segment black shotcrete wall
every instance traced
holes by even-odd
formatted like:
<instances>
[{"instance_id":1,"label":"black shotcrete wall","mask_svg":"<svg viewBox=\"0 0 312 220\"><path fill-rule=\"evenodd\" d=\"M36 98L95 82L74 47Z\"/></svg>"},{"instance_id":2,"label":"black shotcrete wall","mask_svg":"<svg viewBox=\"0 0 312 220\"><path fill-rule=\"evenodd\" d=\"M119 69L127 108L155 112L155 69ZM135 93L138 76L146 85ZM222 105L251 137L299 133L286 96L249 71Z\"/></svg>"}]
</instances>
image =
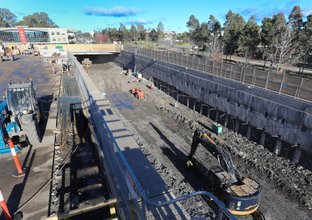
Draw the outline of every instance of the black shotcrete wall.
<instances>
[{"instance_id":1,"label":"black shotcrete wall","mask_svg":"<svg viewBox=\"0 0 312 220\"><path fill-rule=\"evenodd\" d=\"M88 58L93 62L91 63L96 64L108 62L114 62L114 61L119 54L117 53L113 53L115 54L99 55L101 54L95 55L86 54L82 55L75 55L75 56L80 63L82 62L84 58Z\"/></svg>"},{"instance_id":2,"label":"black shotcrete wall","mask_svg":"<svg viewBox=\"0 0 312 220\"><path fill-rule=\"evenodd\" d=\"M151 77L162 81L182 92L201 101L221 112L228 114L233 118L237 119L252 127L260 130L275 137L280 140L296 146L301 151L312 152L312 103L310 103L270 91L247 85L239 82L216 76L188 69L171 64L126 52L123 51L115 61L125 68L134 68L144 76L147 80Z\"/></svg>"}]
</instances>

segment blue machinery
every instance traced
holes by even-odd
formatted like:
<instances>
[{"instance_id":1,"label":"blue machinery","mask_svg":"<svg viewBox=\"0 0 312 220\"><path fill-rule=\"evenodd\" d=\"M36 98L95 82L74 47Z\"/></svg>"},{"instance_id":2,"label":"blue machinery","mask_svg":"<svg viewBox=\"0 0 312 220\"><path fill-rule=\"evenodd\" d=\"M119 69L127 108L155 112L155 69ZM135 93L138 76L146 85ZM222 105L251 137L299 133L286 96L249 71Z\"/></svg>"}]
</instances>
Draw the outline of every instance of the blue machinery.
<instances>
[{"instance_id":1,"label":"blue machinery","mask_svg":"<svg viewBox=\"0 0 312 220\"><path fill-rule=\"evenodd\" d=\"M7 105L6 101L2 101L1 103L0 101L0 154L2 154L10 152L10 149L7 144L5 138L5 132L9 133L7 134L12 133L19 132L20 129L16 123L17 122L9 122L4 126L5 121L6 119L4 115L3 114L2 115L3 111L7 110ZM19 152L19 149L16 145L15 148L16 152Z\"/></svg>"},{"instance_id":2,"label":"blue machinery","mask_svg":"<svg viewBox=\"0 0 312 220\"><path fill-rule=\"evenodd\" d=\"M100 111L100 107L95 102L101 100L97 97L100 92L94 88L89 88L88 82L90 79L85 80L86 74L82 67L73 55L69 53L69 59L74 71L78 83L80 88L83 104L87 112L91 126L91 128L97 139L98 145L97 151L100 159L101 165L105 170L112 193L117 199L118 203L117 207L119 215L124 219L147 219L145 211L148 209L155 209L179 202L179 201L186 200L192 197L201 195L209 198L209 199L214 201L218 208L217 215L217 219L236 219L236 217L229 212L222 202L211 193L206 191L199 191L163 202L154 202L150 200L141 185L128 162L120 149Z\"/></svg>"},{"instance_id":3,"label":"blue machinery","mask_svg":"<svg viewBox=\"0 0 312 220\"><path fill-rule=\"evenodd\" d=\"M0 125L1 123L0 132L0 149L4 148L5 146L6 148L5 138L4 140L4 135L3 126L5 119L4 115L2 115L2 113L7 107L6 101L4 101L0 103Z\"/></svg>"}]
</instances>

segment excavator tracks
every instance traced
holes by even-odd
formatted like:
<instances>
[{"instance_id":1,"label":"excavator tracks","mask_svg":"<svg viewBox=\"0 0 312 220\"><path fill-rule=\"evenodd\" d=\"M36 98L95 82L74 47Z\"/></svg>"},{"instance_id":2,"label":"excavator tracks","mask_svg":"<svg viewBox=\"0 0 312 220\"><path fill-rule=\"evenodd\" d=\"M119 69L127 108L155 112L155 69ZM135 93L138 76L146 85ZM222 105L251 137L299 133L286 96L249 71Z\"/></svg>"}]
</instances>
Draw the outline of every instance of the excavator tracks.
<instances>
[{"instance_id":1,"label":"excavator tracks","mask_svg":"<svg viewBox=\"0 0 312 220\"><path fill-rule=\"evenodd\" d=\"M263 213L258 210L255 211L255 212L250 215L252 215L252 219L255 220L265 220L265 215L264 217Z\"/></svg>"}]
</instances>

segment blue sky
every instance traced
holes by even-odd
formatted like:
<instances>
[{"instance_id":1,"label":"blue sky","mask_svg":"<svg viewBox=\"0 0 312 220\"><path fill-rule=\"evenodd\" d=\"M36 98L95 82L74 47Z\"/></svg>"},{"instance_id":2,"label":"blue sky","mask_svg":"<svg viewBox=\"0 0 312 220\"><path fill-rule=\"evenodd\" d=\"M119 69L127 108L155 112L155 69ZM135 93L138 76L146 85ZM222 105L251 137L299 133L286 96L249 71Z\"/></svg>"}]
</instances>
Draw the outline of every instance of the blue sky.
<instances>
[{"instance_id":1,"label":"blue sky","mask_svg":"<svg viewBox=\"0 0 312 220\"><path fill-rule=\"evenodd\" d=\"M166 31L174 31L179 32L186 31L186 23L190 15L193 14L202 22L207 20L212 13L222 24L224 22L226 13L230 10L240 13L247 19L254 14L259 22L264 16L271 16L279 12L284 12L287 16L295 4L299 5L303 11L304 15L312 14L312 4L311 0L238 0L158 0L154 1L142 0L50 0L0 0L0 8L7 8L17 15L20 20L25 15L37 12L46 12L55 23L64 28L72 28L86 32L102 29L106 27L119 27L120 22L124 24L128 27L132 24L142 23L147 28L155 28L161 20L164 24Z\"/></svg>"}]
</instances>

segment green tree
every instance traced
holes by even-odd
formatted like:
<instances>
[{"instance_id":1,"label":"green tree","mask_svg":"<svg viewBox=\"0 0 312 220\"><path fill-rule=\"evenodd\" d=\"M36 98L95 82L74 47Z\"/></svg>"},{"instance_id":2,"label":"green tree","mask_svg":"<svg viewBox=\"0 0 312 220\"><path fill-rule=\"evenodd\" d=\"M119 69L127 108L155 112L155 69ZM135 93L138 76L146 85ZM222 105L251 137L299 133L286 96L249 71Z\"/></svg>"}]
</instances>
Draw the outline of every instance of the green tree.
<instances>
[{"instance_id":1,"label":"green tree","mask_svg":"<svg viewBox=\"0 0 312 220\"><path fill-rule=\"evenodd\" d=\"M254 54L260 42L260 28L257 23L254 16L252 16L248 21L242 30L240 35L239 37L238 46L238 51L241 51L246 59L247 62L249 56Z\"/></svg>"},{"instance_id":2,"label":"green tree","mask_svg":"<svg viewBox=\"0 0 312 220\"><path fill-rule=\"evenodd\" d=\"M274 36L273 23L271 18L265 17L262 21L261 31L260 36L260 40L262 47L263 45L264 50L262 54L262 59L264 59L264 67L266 66L266 62L272 52L272 40Z\"/></svg>"},{"instance_id":3,"label":"green tree","mask_svg":"<svg viewBox=\"0 0 312 220\"><path fill-rule=\"evenodd\" d=\"M215 60L219 60L221 59L222 51L222 43L221 26L220 22L212 15L210 15L208 23L209 32L210 32L209 38L207 44L207 51L211 59Z\"/></svg>"},{"instance_id":4,"label":"green tree","mask_svg":"<svg viewBox=\"0 0 312 220\"><path fill-rule=\"evenodd\" d=\"M152 42L157 42L159 38L159 34L158 31L157 31L154 29L153 29L149 32L149 36Z\"/></svg>"},{"instance_id":5,"label":"green tree","mask_svg":"<svg viewBox=\"0 0 312 220\"><path fill-rule=\"evenodd\" d=\"M300 34L299 33L303 26L303 15L300 6L294 6L294 7L291 13L289 14L288 19L288 23L292 30L296 32L296 34Z\"/></svg>"},{"instance_id":6,"label":"green tree","mask_svg":"<svg viewBox=\"0 0 312 220\"><path fill-rule=\"evenodd\" d=\"M188 28L190 33L192 32L200 26L199 20L193 15L191 15L186 25Z\"/></svg>"},{"instance_id":7,"label":"green tree","mask_svg":"<svg viewBox=\"0 0 312 220\"><path fill-rule=\"evenodd\" d=\"M277 74L282 74L287 66L293 63L298 61L298 54L296 54L296 51L294 43L295 36L294 32L286 23L285 15L281 12L280 13L273 15L272 20L273 29L273 33L271 41L272 41L271 62L275 64Z\"/></svg>"},{"instance_id":8,"label":"green tree","mask_svg":"<svg viewBox=\"0 0 312 220\"><path fill-rule=\"evenodd\" d=\"M239 38L242 32L242 30L245 25L245 21L241 15L233 13L230 9L226 16L226 20L224 24L224 34L223 38L224 46L224 51L226 55L231 55L237 50Z\"/></svg>"},{"instance_id":9,"label":"green tree","mask_svg":"<svg viewBox=\"0 0 312 220\"><path fill-rule=\"evenodd\" d=\"M75 35L78 43L82 43L91 42L93 41L93 38L91 34L87 32L83 33L79 30L76 33L75 31Z\"/></svg>"},{"instance_id":10,"label":"green tree","mask_svg":"<svg viewBox=\"0 0 312 220\"><path fill-rule=\"evenodd\" d=\"M304 64L302 70L301 68L301 72L303 72L309 56L312 57L312 14L311 14L307 16L307 18L306 22L304 22L302 31L300 31L299 38L299 43L301 50L301 60L302 60Z\"/></svg>"},{"instance_id":11,"label":"green tree","mask_svg":"<svg viewBox=\"0 0 312 220\"><path fill-rule=\"evenodd\" d=\"M159 22L157 28L158 40L163 40L164 38L164 24L161 22Z\"/></svg>"},{"instance_id":12,"label":"green tree","mask_svg":"<svg viewBox=\"0 0 312 220\"><path fill-rule=\"evenodd\" d=\"M188 32L184 32L182 33L178 33L176 37L177 40L182 43L187 42L190 40L189 33Z\"/></svg>"},{"instance_id":13,"label":"green tree","mask_svg":"<svg viewBox=\"0 0 312 220\"><path fill-rule=\"evenodd\" d=\"M208 25L206 22L204 22L200 24L200 26L195 29L191 34L191 39L203 52L206 49L208 40L210 35L210 33Z\"/></svg>"},{"instance_id":14,"label":"green tree","mask_svg":"<svg viewBox=\"0 0 312 220\"><path fill-rule=\"evenodd\" d=\"M118 41L119 39L119 33L117 29L115 28L106 28L102 30L102 33L108 35L110 39L113 43L113 41Z\"/></svg>"},{"instance_id":15,"label":"green tree","mask_svg":"<svg viewBox=\"0 0 312 220\"><path fill-rule=\"evenodd\" d=\"M4 8L0 8L0 27L13 27L15 25L16 21L17 18L15 14L14 14L8 9Z\"/></svg>"},{"instance_id":16,"label":"green tree","mask_svg":"<svg viewBox=\"0 0 312 220\"><path fill-rule=\"evenodd\" d=\"M139 40L145 40L146 31L143 24L138 24L137 27L137 31L139 36Z\"/></svg>"},{"instance_id":17,"label":"green tree","mask_svg":"<svg viewBox=\"0 0 312 220\"><path fill-rule=\"evenodd\" d=\"M129 32L124 24L120 23L120 25L118 31L118 37L120 41L125 41L129 40L129 36L130 36Z\"/></svg>"},{"instance_id":18,"label":"green tree","mask_svg":"<svg viewBox=\"0 0 312 220\"><path fill-rule=\"evenodd\" d=\"M188 27L190 39L192 42L200 48L203 47L206 42L203 42L203 35L202 31L204 31L205 29L205 25L204 23L200 24L198 19L193 15L192 14L189 18L189 19L186 24L187 28ZM206 30L209 30L208 29L207 24L206 26Z\"/></svg>"},{"instance_id":19,"label":"green tree","mask_svg":"<svg viewBox=\"0 0 312 220\"><path fill-rule=\"evenodd\" d=\"M111 40L116 41L120 40L119 39L119 35L118 30L117 28L110 28L109 33L109 37L110 35Z\"/></svg>"},{"instance_id":20,"label":"green tree","mask_svg":"<svg viewBox=\"0 0 312 220\"><path fill-rule=\"evenodd\" d=\"M299 55L296 49L296 45L295 44L296 40L296 36L295 32L291 27L287 25L284 13L279 13L272 16L272 36L271 40L272 50L270 51L271 55L271 60L272 64L274 64L276 69L276 73L280 74L284 73L286 67L298 61ZM273 65L270 66L273 67Z\"/></svg>"},{"instance_id":21,"label":"green tree","mask_svg":"<svg viewBox=\"0 0 312 220\"><path fill-rule=\"evenodd\" d=\"M22 21L21 21L17 24L21 25L25 25L29 27L59 27L51 20L53 19L49 18L48 14L44 12L37 12L30 15L24 16Z\"/></svg>"},{"instance_id":22,"label":"green tree","mask_svg":"<svg viewBox=\"0 0 312 220\"><path fill-rule=\"evenodd\" d=\"M278 38L280 38L282 34L286 31L287 27L285 16L281 11L280 13L273 15L272 19L273 31L273 36L272 40L274 44L277 40L278 42Z\"/></svg>"},{"instance_id":23,"label":"green tree","mask_svg":"<svg viewBox=\"0 0 312 220\"><path fill-rule=\"evenodd\" d=\"M137 29L135 25L131 25L130 30L130 36L132 41L137 41L138 39L138 34Z\"/></svg>"},{"instance_id":24,"label":"green tree","mask_svg":"<svg viewBox=\"0 0 312 220\"><path fill-rule=\"evenodd\" d=\"M188 27L189 31L190 40L196 45L200 48L199 49L205 50L206 46L209 36L209 31L208 24L204 22L200 24L198 19L193 15L191 15L186 25Z\"/></svg>"},{"instance_id":25,"label":"green tree","mask_svg":"<svg viewBox=\"0 0 312 220\"><path fill-rule=\"evenodd\" d=\"M299 41L300 35L301 31L302 33L303 23L303 15L300 6L294 6L292 11L291 12L288 17L288 23L287 23L290 27L293 33L293 35L294 53L301 58L304 58L304 54L306 51L304 46L302 45L300 45L300 39Z\"/></svg>"}]
</instances>

